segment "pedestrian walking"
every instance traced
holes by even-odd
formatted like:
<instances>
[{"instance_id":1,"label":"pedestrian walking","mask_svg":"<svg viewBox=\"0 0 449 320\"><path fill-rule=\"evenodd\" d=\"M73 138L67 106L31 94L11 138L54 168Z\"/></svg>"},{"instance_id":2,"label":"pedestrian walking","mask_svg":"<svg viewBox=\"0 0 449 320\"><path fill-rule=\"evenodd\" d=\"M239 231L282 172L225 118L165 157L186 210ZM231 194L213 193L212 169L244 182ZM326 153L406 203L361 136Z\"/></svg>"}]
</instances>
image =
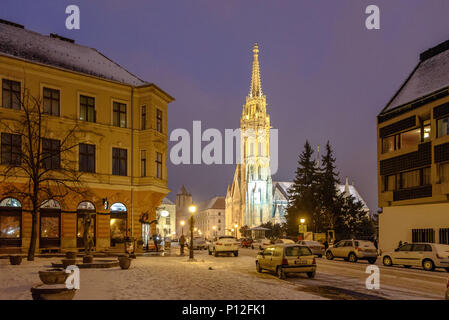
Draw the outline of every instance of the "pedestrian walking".
<instances>
[{"instance_id":1,"label":"pedestrian walking","mask_svg":"<svg viewBox=\"0 0 449 320\"><path fill-rule=\"evenodd\" d=\"M184 255L184 248L186 241L184 234L183 236L182 234L179 240L180 246L180 255L184 256L182 255Z\"/></svg>"}]
</instances>

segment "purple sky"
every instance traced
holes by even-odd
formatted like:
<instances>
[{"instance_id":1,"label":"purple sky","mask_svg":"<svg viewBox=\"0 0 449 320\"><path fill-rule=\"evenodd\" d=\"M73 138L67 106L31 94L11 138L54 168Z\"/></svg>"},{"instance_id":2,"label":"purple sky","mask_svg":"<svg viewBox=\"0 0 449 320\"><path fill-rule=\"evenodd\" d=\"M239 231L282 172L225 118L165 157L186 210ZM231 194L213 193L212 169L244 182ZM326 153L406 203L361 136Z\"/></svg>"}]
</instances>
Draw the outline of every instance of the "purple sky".
<instances>
[{"instance_id":1,"label":"purple sky","mask_svg":"<svg viewBox=\"0 0 449 320\"><path fill-rule=\"evenodd\" d=\"M102 0L69 1L1 0L0 18L24 24L26 28L44 34L55 33L75 39L77 43L96 48L103 53L143 79L157 84L176 98L175 102L169 105L169 132L176 128L185 128L191 131L193 120L201 120L203 128L216 128L221 130L238 127L241 108L249 91L253 42L259 42L263 92L267 95L268 107L273 127L279 129L280 145L280 168L273 181L289 181L293 179L297 158L307 138L314 145L324 145L329 138L334 148L342 180L348 175L372 210L377 208L376 153L376 116L389 100L418 62L419 53L449 38L449 1L445 0L340 0L336 1L320 0L309 1L235 0L218 1L202 0L146 0L134 1ZM176 166L168 164L168 184L172 192L169 196L172 200L183 183L198 202L216 195L225 195L227 185L233 181L234 165L201 166ZM365 29L365 8L370 4L377 4L381 11L381 31L369 31ZM70 4L78 4L81 11L81 30L65 30L65 7Z\"/></svg>"}]
</instances>

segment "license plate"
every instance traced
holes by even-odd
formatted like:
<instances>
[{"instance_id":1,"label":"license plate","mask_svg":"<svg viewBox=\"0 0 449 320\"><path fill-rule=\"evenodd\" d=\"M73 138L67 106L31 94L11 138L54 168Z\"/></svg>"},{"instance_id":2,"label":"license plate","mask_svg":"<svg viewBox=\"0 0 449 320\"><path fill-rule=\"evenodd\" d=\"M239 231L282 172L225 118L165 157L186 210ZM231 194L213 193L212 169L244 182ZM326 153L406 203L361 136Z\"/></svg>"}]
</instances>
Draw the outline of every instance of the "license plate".
<instances>
[{"instance_id":1,"label":"license plate","mask_svg":"<svg viewBox=\"0 0 449 320\"><path fill-rule=\"evenodd\" d=\"M295 264L301 264L299 265L307 264L307 261L303 260L295 260Z\"/></svg>"},{"instance_id":2,"label":"license plate","mask_svg":"<svg viewBox=\"0 0 449 320\"><path fill-rule=\"evenodd\" d=\"M231 244L225 244L225 246L231 246Z\"/></svg>"}]
</instances>

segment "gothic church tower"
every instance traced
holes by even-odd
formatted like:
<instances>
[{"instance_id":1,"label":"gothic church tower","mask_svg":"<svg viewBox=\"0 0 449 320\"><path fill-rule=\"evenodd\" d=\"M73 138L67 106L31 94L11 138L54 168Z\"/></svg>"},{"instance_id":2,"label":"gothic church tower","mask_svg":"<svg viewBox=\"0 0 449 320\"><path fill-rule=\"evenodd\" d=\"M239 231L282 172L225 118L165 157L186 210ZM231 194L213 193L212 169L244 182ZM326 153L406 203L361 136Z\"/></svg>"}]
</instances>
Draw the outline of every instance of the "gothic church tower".
<instances>
[{"instance_id":1,"label":"gothic church tower","mask_svg":"<svg viewBox=\"0 0 449 320\"><path fill-rule=\"evenodd\" d=\"M273 207L272 204L272 184L270 166L270 119L266 109L266 97L262 91L259 63L259 49L256 43L253 49L253 59L251 83L249 95L246 98L246 104L243 105L240 123L241 135L241 164L237 166L232 187L228 188L226 203L226 221L227 229L232 229L236 223L239 227L245 225L249 227L254 227L271 220Z\"/></svg>"}]
</instances>

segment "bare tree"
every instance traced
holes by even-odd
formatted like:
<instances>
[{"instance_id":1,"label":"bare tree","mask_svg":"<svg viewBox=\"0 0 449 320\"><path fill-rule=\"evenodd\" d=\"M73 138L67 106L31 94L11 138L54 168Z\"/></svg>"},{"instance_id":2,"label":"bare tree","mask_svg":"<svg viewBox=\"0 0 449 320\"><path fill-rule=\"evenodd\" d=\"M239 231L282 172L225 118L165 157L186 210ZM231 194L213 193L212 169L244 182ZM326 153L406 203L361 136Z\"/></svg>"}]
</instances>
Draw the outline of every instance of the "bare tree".
<instances>
[{"instance_id":1,"label":"bare tree","mask_svg":"<svg viewBox=\"0 0 449 320\"><path fill-rule=\"evenodd\" d=\"M27 260L33 261L36 248L38 216L38 212L42 202L49 199L53 199L63 203L67 195L74 193L85 196L89 193L81 181L82 172L77 171L76 151L79 141L77 135L82 134L77 122L69 128L65 125L55 123L53 117L53 125L50 124L51 116L44 114L41 100L31 95L26 87L22 96L18 100L20 104L20 112L7 112L6 109L0 110L0 129L3 134L8 134L15 143L7 150L2 150L0 172L5 195L17 197L23 200L30 209L32 216L32 224L31 237ZM52 135L55 139L49 139Z\"/></svg>"}]
</instances>

